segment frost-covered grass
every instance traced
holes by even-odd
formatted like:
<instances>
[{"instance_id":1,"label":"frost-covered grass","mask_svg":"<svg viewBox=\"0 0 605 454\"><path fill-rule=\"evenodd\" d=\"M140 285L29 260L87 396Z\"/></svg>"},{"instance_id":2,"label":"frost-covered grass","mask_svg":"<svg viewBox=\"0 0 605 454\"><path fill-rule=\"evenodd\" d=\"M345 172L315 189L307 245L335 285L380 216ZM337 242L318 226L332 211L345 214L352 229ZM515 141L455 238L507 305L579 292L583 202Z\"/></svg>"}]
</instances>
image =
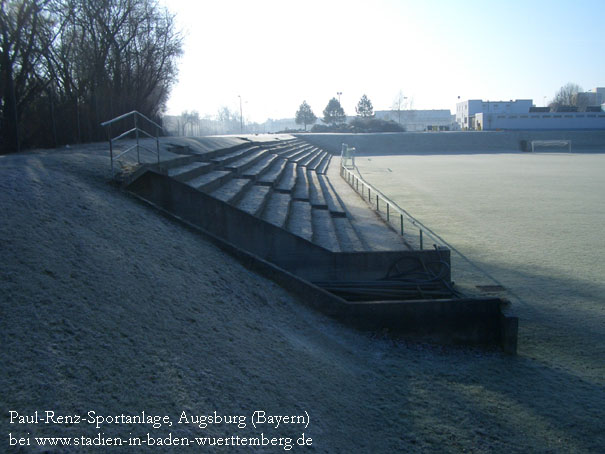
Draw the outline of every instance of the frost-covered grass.
<instances>
[{"instance_id":1,"label":"frost-covered grass","mask_svg":"<svg viewBox=\"0 0 605 454\"><path fill-rule=\"evenodd\" d=\"M605 442L602 428L605 404L602 368L603 336L602 307L590 298L601 284L597 281L578 295L565 284L563 267L552 279L544 254L530 268L516 252L514 261L500 252L497 263L487 263L491 253L477 259L509 285L508 273L522 280L528 268L548 292L523 295L520 356L512 358L494 351L432 346L388 340L379 336L355 332L305 308L295 295L254 274L194 232L138 202L110 184L107 154L103 145L0 156L0 452L199 452L198 448L87 448L69 449L9 448L9 436L93 436L100 431L109 436L167 435L167 430L134 425L94 427L86 425L9 424L9 410L27 414L50 409L61 413L138 414L170 415L175 422L183 410L196 414L250 414L257 409L280 415L309 412L310 427L239 429L220 424L201 429L190 424L171 427L174 436L241 435L300 436L301 431L313 438L312 452L332 453L599 452ZM441 194L413 174L423 166L420 159L401 187L416 198L411 210L454 243L457 226L437 219L459 222L472 240L469 256L491 242L457 218L483 220L463 198L473 193L477 204L484 200L486 189L460 190L459 198ZM582 272L568 276L574 286L582 276L599 276ZM531 248L540 252L544 242L537 237ZM257 452L282 452L284 448L272 447ZM227 452L235 449L216 447L208 452ZM437 212L432 219L420 208ZM603 263L595 252L595 263Z\"/></svg>"}]
</instances>

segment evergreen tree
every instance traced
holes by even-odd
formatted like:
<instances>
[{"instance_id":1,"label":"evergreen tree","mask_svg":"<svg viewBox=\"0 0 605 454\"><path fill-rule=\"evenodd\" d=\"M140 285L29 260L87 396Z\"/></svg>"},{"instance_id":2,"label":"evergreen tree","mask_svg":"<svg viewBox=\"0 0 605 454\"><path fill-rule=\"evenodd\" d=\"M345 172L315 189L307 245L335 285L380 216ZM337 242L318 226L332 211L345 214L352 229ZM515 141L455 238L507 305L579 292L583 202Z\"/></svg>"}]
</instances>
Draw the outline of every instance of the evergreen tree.
<instances>
[{"instance_id":1,"label":"evergreen tree","mask_svg":"<svg viewBox=\"0 0 605 454\"><path fill-rule=\"evenodd\" d=\"M366 118L374 116L373 107L371 102L364 93L356 107L357 116Z\"/></svg>"},{"instance_id":2,"label":"evergreen tree","mask_svg":"<svg viewBox=\"0 0 605 454\"><path fill-rule=\"evenodd\" d=\"M306 99L300 106L296 113L295 120L296 124L303 124L305 131L308 124L313 124L317 119L316 115L313 112L310 106L306 103Z\"/></svg>"},{"instance_id":3,"label":"evergreen tree","mask_svg":"<svg viewBox=\"0 0 605 454\"><path fill-rule=\"evenodd\" d=\"M334 126L339 123L344 123L346 119L345 113L340 103L336 98L332 98L327 105L323 112L324 116L322 120L323 122Z\"/></svg>"}]
</instances>

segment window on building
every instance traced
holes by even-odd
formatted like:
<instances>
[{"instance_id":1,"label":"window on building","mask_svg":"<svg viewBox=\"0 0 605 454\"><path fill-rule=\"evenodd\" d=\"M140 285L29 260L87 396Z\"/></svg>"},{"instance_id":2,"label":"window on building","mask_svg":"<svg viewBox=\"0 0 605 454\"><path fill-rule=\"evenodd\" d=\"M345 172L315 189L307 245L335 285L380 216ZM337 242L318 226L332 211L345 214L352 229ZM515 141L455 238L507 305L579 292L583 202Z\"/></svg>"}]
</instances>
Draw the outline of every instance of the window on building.
<instances>
[{"instance_id":1,"label":"window on building","mask_svg":"<svg viewBox=\"0 0 605 454\"><path fill-rule=\"evenodd\" d=\"M588 114L587 117L590 118L596 118L596 115L592 114Z\"/></svg>"},{"instance_id":2,"label":"window on building","mask_svg":"<svg viewBox=\"0 0 605 454\"><path fill-rule=\"evenodd\" d=\"M553 118L562 118L562 116L560 115L554 115Z\"/></svg>"}]
</instances>

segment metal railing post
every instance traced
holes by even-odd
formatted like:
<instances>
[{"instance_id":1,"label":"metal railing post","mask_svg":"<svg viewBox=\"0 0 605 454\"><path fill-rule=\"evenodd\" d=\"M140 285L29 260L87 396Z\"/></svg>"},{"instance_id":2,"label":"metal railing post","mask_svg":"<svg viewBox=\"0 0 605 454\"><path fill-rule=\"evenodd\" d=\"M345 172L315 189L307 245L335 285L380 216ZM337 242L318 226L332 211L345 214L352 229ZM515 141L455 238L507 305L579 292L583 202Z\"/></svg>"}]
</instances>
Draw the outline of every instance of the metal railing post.
<instances>
[{"instance_id":1,"label":"metal railing post","mask_svg":"<svg viewBox=\"0 0 605 454\"><path fill-rule=\"evenodd\" d=\"M109 125L108 130L108 136L110 152L111 170L111 174L113 178L114 173L113 154L113 146L111 132L111 125Z\"/></svg>"},{"instance_id":2,"label":"metal railing post","mask_svg":"<svg viewBox=\"0 0 605 454\"><path fill-rule=\"evenodd\" d=\"M387 203L387 223L390 219L390 206L388 202Z\"/></svg>"},{"instance_id":3,"label":"metal railing post","mask_svg":"<svg viewBox=\"0 0 605 454\"><path fill-rule=\"evenodd\" d=\"M380 211L379 206L379 197L377 193L376 198L376 208L378 212Z\"/></svg>"},{"instance_id":4,"label":"metal railing post","mask_svg":"<svg viewBox=\"0 0 605 454\"><path fill-rule=\"evenodd\" d=\"M137 119L137 115L135 112L134 117L134 123L136 139L137 156L137 160L140 165L140 158L139 139L139 133Z\"/></svg>"},{"instance_id":5,"label":"metal railing post","mask_svg":"<svg viewBox=\"0 0 605 454\"><path fill-rule=\"evenodd\" d=\"M419 232L420 246L420 250L423 250L423 232L420 228Z\"/></svg>"},{"instance_id":6,"label":"metal railing post","mask_svg":"<svg viewBox=\"0 0 605 454\"><path fill-rule=\"evenodd\" d=\"M404 214L400 214L400 224L401 234L403 237L404 233L403 216L403 215Z\"/></svg>"}]
</instances>

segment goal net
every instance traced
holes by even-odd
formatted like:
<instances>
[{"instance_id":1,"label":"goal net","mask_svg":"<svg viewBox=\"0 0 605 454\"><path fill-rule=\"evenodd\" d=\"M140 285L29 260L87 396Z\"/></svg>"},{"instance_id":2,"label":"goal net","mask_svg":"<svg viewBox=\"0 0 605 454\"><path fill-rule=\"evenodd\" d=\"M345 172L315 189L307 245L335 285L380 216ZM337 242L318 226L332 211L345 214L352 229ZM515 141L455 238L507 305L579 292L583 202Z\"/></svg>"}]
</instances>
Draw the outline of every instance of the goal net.
<instances>
[{"instance_id":1,"label":"goal net","mask_svg":"<svg viewBox=\"0 0 605 454\"><path fill-rule=\"evenodd\" d=\"M561 148L566 149L571 154L571 140L536 140L531 142L531 151L533 152L537 149L555 149L560 150Z\"/></svg>"}]
</instances>

